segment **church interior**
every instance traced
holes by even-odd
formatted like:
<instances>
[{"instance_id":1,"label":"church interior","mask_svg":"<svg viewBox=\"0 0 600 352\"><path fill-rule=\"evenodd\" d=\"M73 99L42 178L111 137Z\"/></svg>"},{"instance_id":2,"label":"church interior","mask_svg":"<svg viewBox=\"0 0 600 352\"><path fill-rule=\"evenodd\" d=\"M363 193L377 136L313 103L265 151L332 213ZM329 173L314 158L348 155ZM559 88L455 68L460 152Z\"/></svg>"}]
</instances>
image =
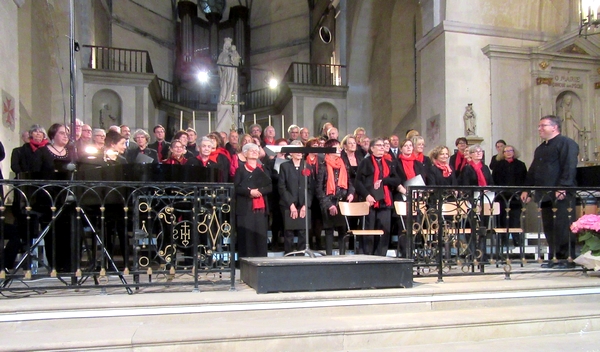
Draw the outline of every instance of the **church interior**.
<instances>
[{"instance_id":1,"label":"church interior","mask_svg":"<svg viewBox=\"0 0 600 352\"><path fill-rule=\"evenodd\" d=\"M332 122L343 135L363 126L371 136L397 134L402 136L412 128L422 132L428 149L440 144L452 147L456 138L466 135L464 115L470 105L476 117L476 128L469 137L483 146L488 156L494 154L494 142L501 138L521 149L523 160L528 164L538 140L534 127L540 116L554 114L565 120L563 133L577 141L581 148L580 163L591 164L598 162L598 128L600 76L600 39L593 24L597 17L590 1L557 0L507 1L476 0L374 1L312 0L298 2L253 0L228 1L122 0L75 1L71 19L69 0L26 1L4 1L0 14L3 37L0 48L3 65L0 81L3 103L2 140L7 151L19 145L19 133L34 123L44 125L71 120L71 104L76 117L95 128L113 124L149 129L158 123L176 128L180 121L205 133L216 127L219 86L217 60L225 38L231 38L241 57L235 113L231 123L242 129L255 121L264 127L271 122L278 134L293 123L316 133L325 122ZM77 50L74 54L74 94L70 94L70 28L72 24ZM275 88L268 88L272 78L280 84ZM2 161L3 170L8 171L8 160Z\"/></svg>"}]
</instances>

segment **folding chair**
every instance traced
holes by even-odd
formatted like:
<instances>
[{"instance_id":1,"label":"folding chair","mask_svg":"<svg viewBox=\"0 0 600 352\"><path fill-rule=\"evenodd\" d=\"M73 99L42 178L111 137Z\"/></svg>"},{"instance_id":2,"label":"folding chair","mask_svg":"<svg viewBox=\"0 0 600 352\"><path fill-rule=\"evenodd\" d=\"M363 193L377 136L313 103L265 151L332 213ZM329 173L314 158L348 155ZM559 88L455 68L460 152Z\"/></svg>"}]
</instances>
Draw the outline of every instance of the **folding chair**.
<instances>
[{"instance_id":1,"label":"folding chair","mask_svg":"<svg viewBox=\"0 0 600 352\"><path fill-rule=\"evenodd\" d=\"M380 236L384 234L383 230L376 229L372 230L365 230L365 217L370 213L370 207L369 203L365 201L366 202L339 202L339 206L340 212L345 218L346 223L347 227L347 235L353 235L355 243L355 248L357 248L357 241L356 236ZM359 217L362 216L362 219L361 223L362 229L352 229L350 226L349 217ZM345 246L345 240L343 244Z\"/></svg>"}]
</instances>

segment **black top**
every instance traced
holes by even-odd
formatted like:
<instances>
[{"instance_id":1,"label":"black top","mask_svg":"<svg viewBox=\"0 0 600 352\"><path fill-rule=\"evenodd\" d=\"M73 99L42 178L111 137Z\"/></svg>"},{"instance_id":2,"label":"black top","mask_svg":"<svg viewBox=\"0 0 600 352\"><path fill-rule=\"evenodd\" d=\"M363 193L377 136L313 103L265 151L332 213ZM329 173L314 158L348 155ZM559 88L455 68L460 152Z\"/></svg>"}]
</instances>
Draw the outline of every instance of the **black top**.
<instances>
[{"instance_id":1,"label":"black top","mask_svg":"<svg viewBox=\"0 0 600 352\"><path fill-rule=\"evenodd\" d=\"M264 171L257 167L251 172L247 170L245 166L242 165L237 169L234 177L234 181L236 196L236 214L241 215L247 215L253 213L252 207L253 199L250 195L250 189L254 189L256 188L260 191L264 198L266 208L265 212L268 212L268 196L272 191L272 187L271 178Z\"/></svg>"},{"instance_id":2,"label":"black top","mask_svg":"<svg viewBox=\"0 0 600 352\"><path fill-rule=\"evenodd\" d=\"M433 164L428 169L427 185L438 186L454 186L458 184L456 176L456 172L453 171L448 177L444 177L442 170L437 167Z\"/></svg>"},{"instance_id":3,"label":"black top","mask_svg":"<svg viewBox=\"0 0 600 352\"><path fill-rule=\"evenodd\" d=\"M460 185L473 186L478 186L478 180L477 175L473 167L469 164L466 164L462 170L458 178L458 182ZM482 162L482 171L487 184L487 186L491 186L495 184L494 183L491 173L490 168Z\"/></svg>"},{"instance_id":4,"label":"black top","mask_svg":"<svg viewBox=\"0 0 600 352\"><path fill-rule=\"evenodd\" d=\"M526 178L527 172L527 167L521 160L515 159L510 163L504 159L497 162L492 174L495 185L504 186L520 186L525 185Z\"/></svg>"},{"instance_id":5,"label":"black top","mask_svg":"<svg viewBox=\"0 0 600 352\"><path fill-rule=\"evenodd\" d=\"M159 161L160 161L167 158L169 151L170 143L163 140L162 144L162 148L161 153L159 156ZM158 154L159 149L158 146L158 141L155 141L155 142L148 145L148 148L156 150Z\"/></svg>"},{"instance_id":6,"label":"black top","mask_svg":"<svg viewBox=\"0 0 600 352\"><path fill-rule=\"evenodd\" d=\"M125 154L125 158L126 158L128 163L135 163L137 158L139 154L142 154L147 156L153 159L151 163L155 164L159 162L158 154L157 154L156 150L149 148L148 147L143 150L142 151L139 147L131 149L126 150Z\"/></svg>"},{"instance_id":7,"label":"black top","mask_svg":"<svg viewBox=\"0 0 600 352\"><path fill-rule=\"evenodd\" d=\"M38 149L35 153L35 160L32 172L40 173L45 179L66 179L61 175L56 175L56 173L64 174L67 170L66 165L74 160L72 151L68 148L66 148L66 155L62 156L59 156L51 152L49 148L50 144ZM54 174L54 177L50 176Z\"/></svg>"},{"instance_id":8,"label":"black top","mask_svg":"<svg viewBox=\"0 0 600 352\"><path fill-rule=\"evenodd\" d=\"M33 172L34 168L35 160L35 153L28 142L19 147L13 149L11 156L11 168L13 172L18 175L19 173L28 172Z\"/></svg>"},{"instance_id":9,"label":"black top","mask_svg":"<svg viewBox=\"0 0 600 352\"><path fill-rule=\"evenodd\" d=\"M343 160L346 167L349 172L349 180L353 183L356 177L356 173L358 168L358 164L364 159L364 155L360 153L356 152L355 151L355 156L357 161L357 165L355 166L351 166L350 163L347 153L343 150L342 149L341 156L342 160Z\"/></svg>"},{"instance_id":10,"label":"black top","mask_svg":"<svg viewBox=\"0 0 600 352\"><path fill-rule=\"evenodd\" d=\"M354 186L350 180L350 176L348 170L346 170L348 177L348 190L344 189L337 186L339 175L339 169L334 169L334 175L336 187L335 194L326 195L326 191L327 181L329 177L326 164L325 162L319 163L317 177L316 193L320 203L321 208L323 212L328 213L327 211L332 205L336 205L338 201L346 201L348 196L349 195L355 192Z\"/></svg>"},{"instance_id":11,"label":"black top","mask_svg":"<svg viewBox=\"0 0 600 352\"><path fill-rule=\"evenodd\" d=\"M562 135L557 135L556 137L544 142L537 147L535 151L533 160L526 177L526 185L537 186L560 186L571 187L576 186L576 170L578 159L579 147L576 142L569 138Z\"/></svg>"},{"instance_id":12,"label":"black top","mask_svg":"<svg viewBox=\"0 0 600 352\"><path fill-rule=\"evenodd\" d=\"M280 165L280 169L278 177L278 190L280 198L279 204L282 208L287 209L293 204L295 204L298 210L305 204L304 193L305 188L307 189L307 195L308 203L307 208L310 208L311 202L313 195L313 177L308 177L307 183L308 187L305 187L305 182L302 172L306 166L303 159L297 169L292 160L289 160Z\"/></svg>"},{"instance_id":13,"label":"black top","mask_svg":"<svg viewBox=\"0 0 600 352\"><path fill-rule=\"evenodd\" d=\"M370 157L369 157L362 160L358 167L355 183L356 191L360 201L366 200L367 196L372 195L375 199L374 184L374 177L375 167ZM390 172L388 177L383 177L383 170L380 170L379 174L383 185L389 188L392 193L394 192L395 188L402 183L402 179L398 174L398 170L393 166L392 162L381 158L381 162L387 163ZM384 203L379 205L383 208L385 207Z\"/></svg>"}]
</instances>

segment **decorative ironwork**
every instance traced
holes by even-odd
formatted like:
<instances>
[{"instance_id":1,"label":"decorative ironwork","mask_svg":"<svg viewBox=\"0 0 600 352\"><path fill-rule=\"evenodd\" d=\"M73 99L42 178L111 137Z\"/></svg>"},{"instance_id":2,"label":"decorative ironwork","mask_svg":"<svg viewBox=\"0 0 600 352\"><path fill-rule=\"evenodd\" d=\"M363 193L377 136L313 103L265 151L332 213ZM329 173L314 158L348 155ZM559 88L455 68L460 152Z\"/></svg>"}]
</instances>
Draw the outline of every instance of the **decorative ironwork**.
<instances>
[{"instance_id":1,"label":"decorative ironwork","mask_svg":"<svg viewBox=\"0 0 600 352\"><path fill-rule=\"evenodd\" d=\"M93 277L98 286L124 286L128 289L150 285L165 285L165 282L153 282L151 276L159 274L171 275L180 274L185 278L167 284L192 285L198 290L201 276L211 272L220 275L225 272L230 274L230 289L234 287L235 269L233 264L235 239L232 211L234 197L232 184L195 183L160 183L146 184L134 182L37 181L5 180L10 189L0 203L0 239L19 240L19 236L26 245L26 251L15 269L2 270L0 290L23 289L21 285L13 285L15 281L54 276L70 289L83 284L89 277ZM9 225L4 216L6 200L14 197L13 207L17 222ZM117 276L122 284L109 283L110 276ZM4 255L11 255L2 250L0 263L4 263ZM30 282L27 289L35 289L35 283ZM142 281L142 275L149 275L148 282ZM43 261L43 250L48 258L48 263ZM70 262L60 255L71 255Z\"/></svg>"}]
</instances>

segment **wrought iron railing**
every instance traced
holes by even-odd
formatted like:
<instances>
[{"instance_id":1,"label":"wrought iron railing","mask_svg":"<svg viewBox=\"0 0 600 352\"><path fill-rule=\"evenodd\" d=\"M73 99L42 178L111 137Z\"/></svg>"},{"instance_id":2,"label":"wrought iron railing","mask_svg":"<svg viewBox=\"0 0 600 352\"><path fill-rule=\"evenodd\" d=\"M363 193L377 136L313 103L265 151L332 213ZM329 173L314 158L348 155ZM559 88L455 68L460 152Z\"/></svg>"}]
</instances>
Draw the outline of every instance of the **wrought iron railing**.
<instances>
[{"instance_id":1,"label":"wrought iron railing","mask_svg":"<svg viewBox=\"0 0 600 352\"><path fill-rule=\"evenodd\" d=\"M88 68L102 70L122 71L126 72L147 73L154 73L150 57L148 51L144 50L140 50L109 47L99 46L83 45L83 57L87 58L88 62Z\"/></svg>"},{"instance_id":2,"label":"wrought iron railing","mask_svg":"<svg viewBox=\"0 0 600 352\"><path fill-rule=\"evenodd\" d=\"M414 260L414 274L419 275L436 275L440 281L447 275L468 275L485 273L486 266L503 267L505 275L510 276L515 265L522 266L528 263L557 262L556 253L549 252L549 246L543 234L541 208L556 209L556 200L553 196L559 188L531 187L534 203L537 199L536 213L528 213L526 204L520 200L523 187L459 187L422 186L410 188L409 196L404 204L397 204L400 208L413 210L406 211L404 216L407 236L399 236L397 254ZM578 209L585 209L589 212L597 213L600 196L600 188L560 188L567 191L566 221L574 221L579 217ZM536 218L537 226L530 232L525 232L525 218ZM572 247L573 242L569 241L568 253L574 253L576 248ZM554 222L565 221L555 216ZM510 244L511 236L516 245ZM567 261L573 261L572 255Z\"/></svg>"},{"instance_id":3,"label":"wrought iron railing","mask_svg":"<svg viewBox=\"0 0 600 352\"><path fill-rule=\"evenodd\" d=\"M42 181L6 180L2 183L9 186L4 199L13 197L14 224L7 221L8 207L0 203L0 241L8 240L7 248L0 252L0 291L21 290L74 289L84 284L88 278L94 278L95 288L124 287L130 294L133 288L148 286L188 285L197 290L202 283L214 284L214 278L228 273L230 288L234 288L235 274L235 232L233 183L169 183L58 181ZM22 243L26 245L24 253L14 266L5 267L5 259L10 263ZM40 284L39 278L56 278L61 285ZM152 281L157 275L178 276L178 280Z\"/></svg>"},{"instance_id":4,"label":"wrought iron railing","mask_svg":"<svg viewBox=\"0 0 600 352\"><path fill-rule=\"evenodd\" d=\"M347 85L346 69L346 65L318 64L293 62L288 69L282 81L290 83L321 86L343 86Z\"/></svg>"},{"instance_id":5,"label":"wrought iron railing","mask_svg":"<svg viewBox=\"0 0 600 352\"><path fill-rule=\"evenodd\" d=\"M193 110L200 110L201 108L200 94L199 93L185 88L181 86L176 86L171 82L158 78L162 96L164 100L189 108Z\"/></svg>"},{"instance_id":6,"label":"wrought iron railing","mask_svg":"<svg viewBox=\"0 0 600 352\"><path fill-rule=\"evenodd\" d=\"M281 90L279 86L276 88L265 88L251 91L243 94L241 98L244 103L241 108L245 111L252 110L265 107L273 106L278 98Z\"/></svg>"}]
</instances>

